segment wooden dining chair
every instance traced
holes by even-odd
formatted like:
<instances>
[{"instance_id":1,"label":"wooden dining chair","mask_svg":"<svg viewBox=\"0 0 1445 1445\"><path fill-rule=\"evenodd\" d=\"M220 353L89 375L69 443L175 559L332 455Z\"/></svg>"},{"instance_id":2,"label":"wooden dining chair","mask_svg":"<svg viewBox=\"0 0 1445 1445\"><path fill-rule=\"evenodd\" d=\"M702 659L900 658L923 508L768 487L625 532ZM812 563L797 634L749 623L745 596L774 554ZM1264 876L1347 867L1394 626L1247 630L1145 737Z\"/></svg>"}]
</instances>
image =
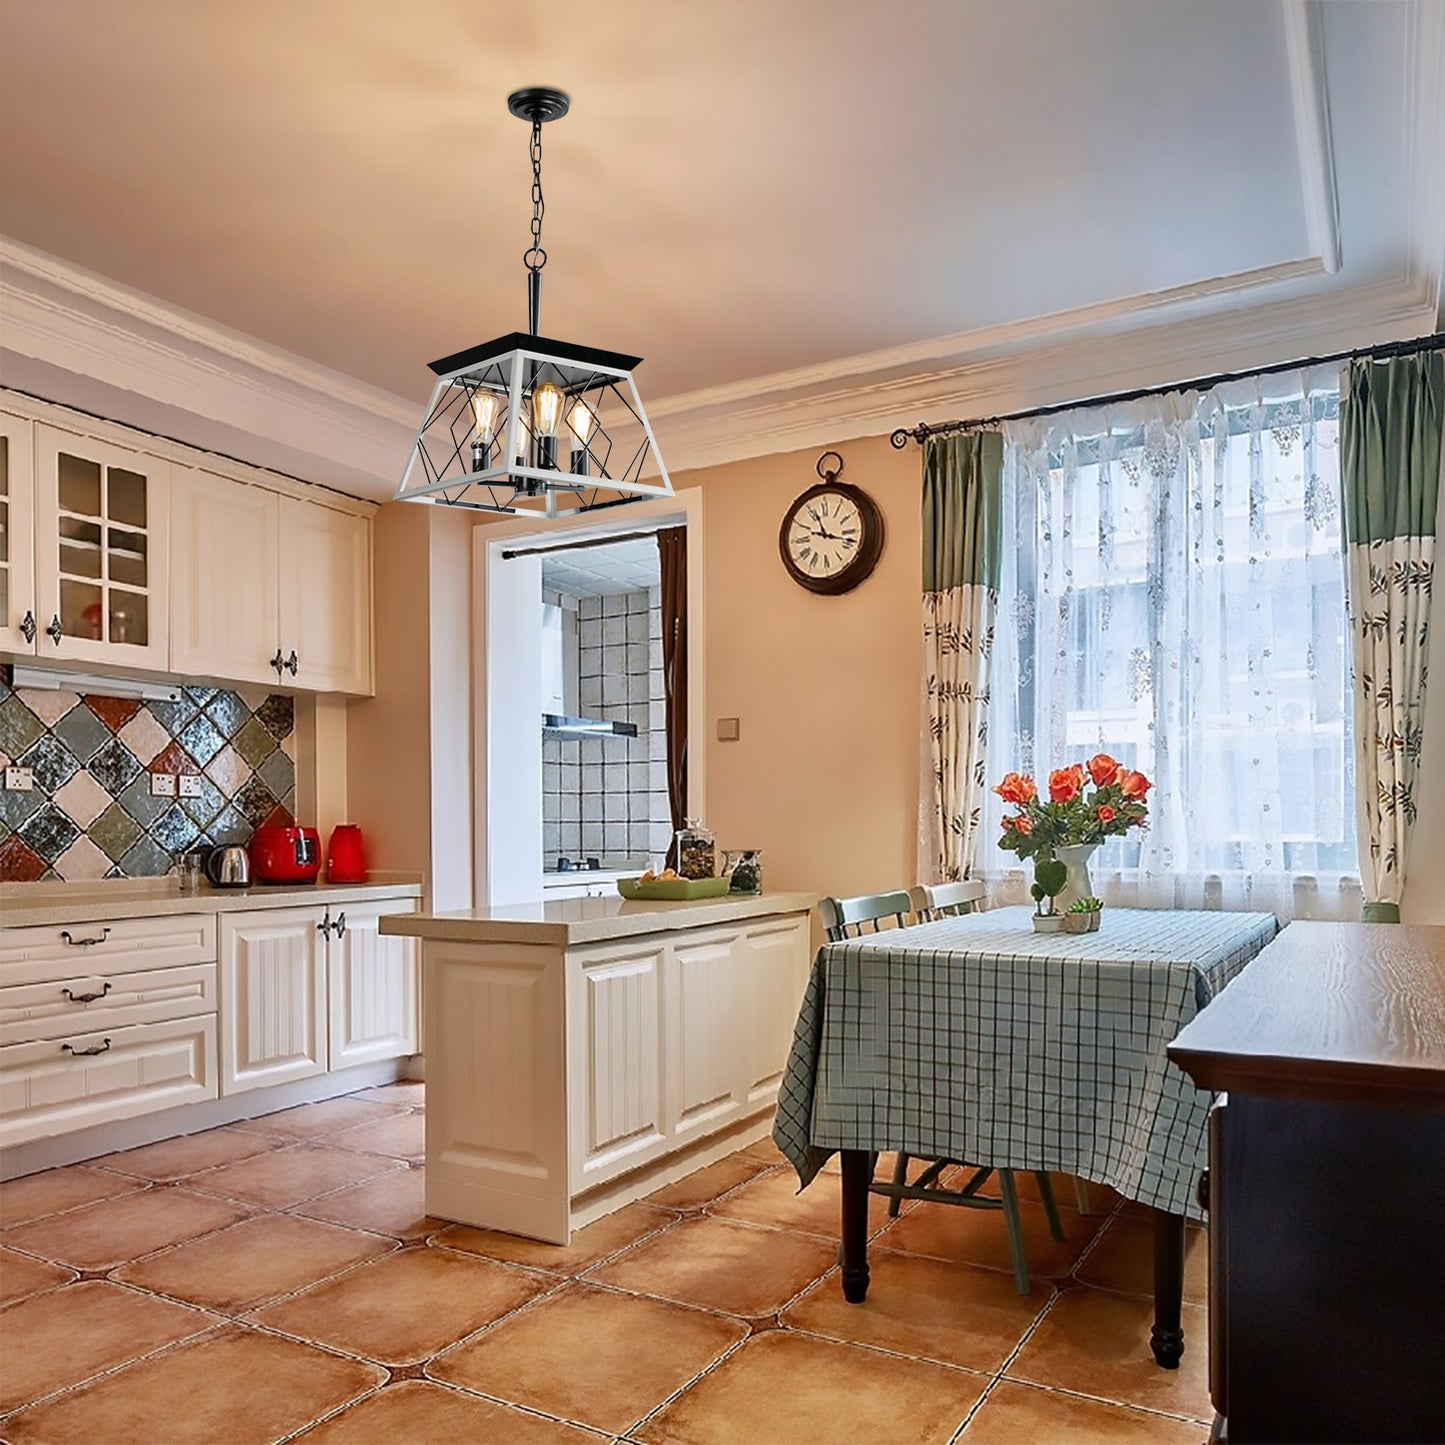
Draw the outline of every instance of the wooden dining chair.
<instances>
[{"instance_id":1,"label":"wooden dining chair","mask_svg":"<svg viewBox=\"0 0 1445 1445\"><path fill-rule=\"evenodd\" d=\"M965 880L948 883L915 885L908 891L913 913L922 921L934 921L943 917L963 915L981 910L985 891L982 880Z\"/></svg>"},{"instance_id":2,"label":"wooden dining chair","mask_svg":"<svg viewBox=\"0 0 1445 1445\"><path fill-rule=\"evenodd\" d=\"M876 1155L870 1168L870 1192L889 1198L889 1217L896 1217L904 1198L1003 1212L1011 1260L1019 1294L1029 1294L1030 1282L1014 1170L972 1166L972 1174L957 1189L940 1184L942 1173L964 1162L948 1159L931 1160L911 1184L906 1177L911 1156L901 1150L897 1153L891 1183L871 1181ZM919 896L930 892L929 885L909 889L847 898L827 897L820 900L820 913L830 943L863 937L867 924L875 935L883 931L882 924L890 918L902 928L911 914L924 915ZM982 884L937 885L937 907L956 912L971 911L982 894ZM1053 1239L1063 1240L1063 1232L1047 1171L1036 1172L1041 1200ZM1000 1198L996 1200L977 1192L994 1172L998 1174Z\"/></svg>"}]
</instances>

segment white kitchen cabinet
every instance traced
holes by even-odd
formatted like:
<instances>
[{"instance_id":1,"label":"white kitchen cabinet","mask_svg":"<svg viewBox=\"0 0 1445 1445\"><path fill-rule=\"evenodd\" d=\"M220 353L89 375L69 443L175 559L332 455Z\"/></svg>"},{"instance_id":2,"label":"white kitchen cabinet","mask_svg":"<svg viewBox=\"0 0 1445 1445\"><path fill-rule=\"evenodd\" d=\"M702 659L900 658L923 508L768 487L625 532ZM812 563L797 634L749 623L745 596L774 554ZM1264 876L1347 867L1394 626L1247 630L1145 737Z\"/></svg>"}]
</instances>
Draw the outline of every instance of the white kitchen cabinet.
<instances>
[{"instance_id":1,"label":"white kitchen cabinet","mask_svg":"<svg viewBox=\"0 0 1445 1445\"><path fill-rule=\"evenodd\" d=\"M42 424L35 428L34 552L37 635L34 650L37 657L165 672L169 665L168 527L170 463L116 444Z\"/></svg>"},{"instance_id":2,"label":"white kitchen cabinet","mask_svg":"<svg viewBox=\"0 0 1445 1445\"><path fill-rule=\"evenodd\" d=\"M279 588L280 642L285 666L295 686L316 691L368 694L372 691L371 566L370 519L290 497L279 500Z\"/></svg>"},{"instance_id":3,"label":"white kitchen cabinet","mask_svg":"<svg viewBox=\"0 0 1445 1445\"><path fill-rule=\"evenodd\" d=\"M39 632L34 585L34 496L33 425L30 420L0 411L0 651L24 654L33 653Z\"/></svg>"},{"instance_id":4,"label":"white kitchen cabinet","mask_svg":"<svg viewBox=\"0 0 1445 1445\"><path fill-rule=\"evenodd\" d=\"M413 910L397 901L354 905L335 910L327 948L330 1066L333 1070L361 1063L410 1055L417 1049L417 940L380 934L379 921L384 916Z\"/></svg>"},{"instance_id":5,"label":"white kitchen cabinet","mask_svg":"<svg viewBox=\"0 0 1445 1445\"><path fill-rule=\"evenodd\" d=\"M308 906L222 914L220 919L221 1093L227 1095L324 1073L328 1066L326 937L320 930L322 911Z\"/></svg>"},{"instance_id":6,"label":"white kitchen cabinet","mask_svg":"<svg viewBox=\"0 0 1445 1445\"><path fill-rule=\"evenodd\" d=\"M275 684L280 681L279 566L279 497L275 493L192 468L174 467L172 489L172 553L171 670L179 676Z\"/></svg>"}]
</instances>

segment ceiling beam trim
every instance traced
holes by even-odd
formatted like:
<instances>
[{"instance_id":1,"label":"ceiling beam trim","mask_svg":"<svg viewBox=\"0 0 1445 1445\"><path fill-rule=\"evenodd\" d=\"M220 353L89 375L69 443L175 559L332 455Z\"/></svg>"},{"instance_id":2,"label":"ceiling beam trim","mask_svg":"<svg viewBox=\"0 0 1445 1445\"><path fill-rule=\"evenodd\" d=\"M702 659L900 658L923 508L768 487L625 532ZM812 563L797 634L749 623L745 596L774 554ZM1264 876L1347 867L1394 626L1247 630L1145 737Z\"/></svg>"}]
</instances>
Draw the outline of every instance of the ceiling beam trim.
<instances>
[{"instance_id":1,"label":"ceiling beam trim","mask_svg":"<svg viewBox=\"0 0 1445 1445\"><path fill-rule=\"evenodd\" d=\"M1324 64L1322 0L1282 0L1294 121L1310 254L1318 257L1325 273L1336 274L1342 263L1335 163Z\"/></svg>"}]
</instances>

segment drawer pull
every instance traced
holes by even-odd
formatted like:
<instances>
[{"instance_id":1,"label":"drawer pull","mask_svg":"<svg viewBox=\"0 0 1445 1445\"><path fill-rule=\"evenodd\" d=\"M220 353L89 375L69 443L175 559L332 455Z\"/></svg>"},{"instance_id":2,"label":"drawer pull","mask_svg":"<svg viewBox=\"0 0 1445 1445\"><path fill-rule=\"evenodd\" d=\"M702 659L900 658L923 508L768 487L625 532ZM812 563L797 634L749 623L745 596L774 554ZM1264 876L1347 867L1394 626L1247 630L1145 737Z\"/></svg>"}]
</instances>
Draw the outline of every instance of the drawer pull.
<instances>
[{"instance_id":1,"label":"drawer pull","mask_svg":"<svg viewBox=\"0 0 1445 1445\"><path fill-rule=\"evenodd\" d=\"M107 980L99 992L93 992L76 995L68 988L63 988L61 991L65 998L73 1003L82 1004L87 1004L105 997L110 991L112 986L111 982Z\"/></svg>"},{"instance_id":2,"label":"drawer pull","mask_svg":"<svg viewBox=\"0 0 1445 1445\"><path fill-rule=\"evenodd\" d=\"M100 1046L78 1049L67 1043L61 1045L62 1051L71 1053L75 1057L100 1055L110 1050L112 1041L110 1037L106 1037Z\"/></svg>"},{"instance_id":3,"label":"drawer pull","mask_svg":"<svg viewBox=\"0 0 1445 1445\"><path fill-rule=\"evenodd\" d=\"M338 940L342 937L346 930L346 915L342 910L334 921L333 925L335 936Z\"/></svg>"},{"instance_id":4,"label":"drawer pull","mask_svg":"<svg viewBox=\"0 0 1445 1445\"><path fill-rule=\"evenodd\" d=\"M61 938L67 945L75 947L87 947L100 944L106 941L111 930L108 926L102 929L101 935L76 939L72 937L69 931L61 931Z\"/></svg>"}]
</instances>

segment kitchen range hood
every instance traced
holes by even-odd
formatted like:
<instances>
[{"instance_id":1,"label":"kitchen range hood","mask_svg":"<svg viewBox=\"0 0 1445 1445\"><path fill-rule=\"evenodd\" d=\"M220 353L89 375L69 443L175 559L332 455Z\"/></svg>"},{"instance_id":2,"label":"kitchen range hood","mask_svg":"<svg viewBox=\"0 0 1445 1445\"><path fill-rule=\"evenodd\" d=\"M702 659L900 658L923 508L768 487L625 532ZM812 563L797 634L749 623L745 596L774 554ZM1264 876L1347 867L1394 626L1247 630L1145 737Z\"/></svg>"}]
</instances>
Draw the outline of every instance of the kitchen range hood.
<instances>
[{"instance_id":1,"label":"kitchen range hood","mask_svg":"<svg viewBox=\"0 0 1445 1445\"><path fill-rule=\"evenodd\" d=\"M542 716L542 732L561 736L580 737L610 736L635 737L639 734L635 723L558 715L544 712Z\"/></svg>"}]
</instances>

